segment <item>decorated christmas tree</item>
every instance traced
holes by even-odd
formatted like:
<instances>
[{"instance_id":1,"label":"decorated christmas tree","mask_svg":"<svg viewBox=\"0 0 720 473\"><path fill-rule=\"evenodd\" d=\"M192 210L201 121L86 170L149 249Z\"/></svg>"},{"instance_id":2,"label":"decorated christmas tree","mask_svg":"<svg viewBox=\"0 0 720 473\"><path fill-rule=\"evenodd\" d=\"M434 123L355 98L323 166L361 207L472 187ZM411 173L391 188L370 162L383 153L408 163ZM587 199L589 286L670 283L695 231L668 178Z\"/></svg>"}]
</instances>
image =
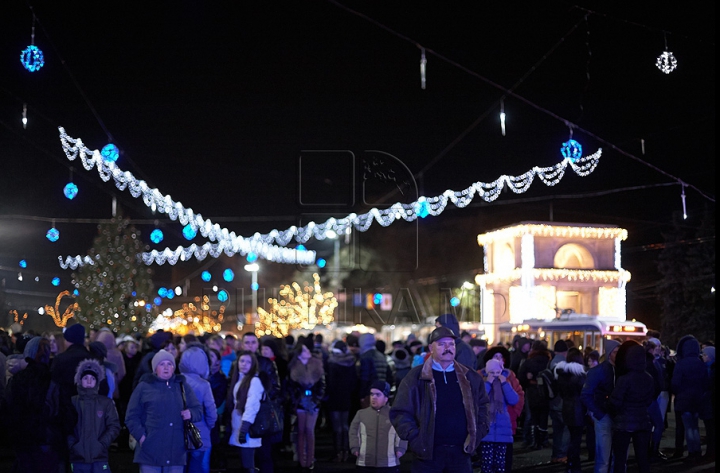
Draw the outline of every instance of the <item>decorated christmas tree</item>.
<instances>
[{"instance_id":1,"label":"decorated christmas tree","mask_svg":"<svg viewBox=\"0 0 720 473\"><path fill-rule=\"evenodd\" d=\"M99 233L88 253L95 263L82 266L72 274L73 283L79 292L77 299L80 308L74 316L89 329L107 327L116 332L146 332L157 315L158 309L152 305L153 286L152 279L152 270L139 260L139 254L145 250L145 246L140 238L140 232L131 225L129 220L119 215L112 218L110 222L98 225Z\"/></svg>"}]
</instances>

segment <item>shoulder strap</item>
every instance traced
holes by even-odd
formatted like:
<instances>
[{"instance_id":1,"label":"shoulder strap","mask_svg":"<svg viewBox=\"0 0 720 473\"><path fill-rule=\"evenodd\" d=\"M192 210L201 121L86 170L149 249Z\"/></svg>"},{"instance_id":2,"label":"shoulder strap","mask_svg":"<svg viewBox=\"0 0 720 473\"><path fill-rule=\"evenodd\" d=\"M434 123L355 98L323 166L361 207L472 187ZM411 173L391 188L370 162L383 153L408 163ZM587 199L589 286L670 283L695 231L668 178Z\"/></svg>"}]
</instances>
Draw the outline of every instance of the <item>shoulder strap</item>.
<instances>
[{"instance_id":1,"label":"shoulder strap","mask_svg":"<svg viewBox=\"0 0 720 473\"><path fill-rule=\"evenodd\" d=\"M184 383L180 382L180 387L183 404L183 410L187 409L186 402L185 392L184 387Z\"/></svg>"}]
</instances>

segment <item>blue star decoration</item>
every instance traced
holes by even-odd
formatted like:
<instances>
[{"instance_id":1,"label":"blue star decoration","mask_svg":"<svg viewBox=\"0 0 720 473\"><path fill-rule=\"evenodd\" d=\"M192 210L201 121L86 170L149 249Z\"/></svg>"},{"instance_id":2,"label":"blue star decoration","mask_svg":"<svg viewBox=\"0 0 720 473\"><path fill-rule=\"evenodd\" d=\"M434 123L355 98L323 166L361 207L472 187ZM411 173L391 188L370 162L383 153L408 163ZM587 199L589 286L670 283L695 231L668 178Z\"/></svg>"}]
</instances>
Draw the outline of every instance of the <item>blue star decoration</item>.
<instances>
[{"instance_id":1,"label":"blue star decoration","mask_svg":"<svg viewBox=\"0 0 720 473\"><path fill-rule=\"evenodd\" d=\"M20 57L21 62L24 68L30 72L34 72L39 70L44 64L44 56L41 50L34 45L31 45L21 52Z\"/></svg>"},{"instance_id":2,"label":"blue star decoration","mask_svg":"<svg viewBox=\"0 0 720 473\"><path fill-rule=\"evenodd\" d=\"M572 139L562 144L561 151L562 154L565 159L569 159L573 162L582 157L582 147L580 143Z\"/></svg>"},{"instance_id":3,"label":"blue star decoration","mask_svg":"<svg viewBox=\"0 0 720 473\"><path fill-rule=\"evenodd\" d=\"M66 198L70 200L74 199L78 193L78 188L74 183L70 182L65 186L63 191Z\"/></svg>"}]
</instances>

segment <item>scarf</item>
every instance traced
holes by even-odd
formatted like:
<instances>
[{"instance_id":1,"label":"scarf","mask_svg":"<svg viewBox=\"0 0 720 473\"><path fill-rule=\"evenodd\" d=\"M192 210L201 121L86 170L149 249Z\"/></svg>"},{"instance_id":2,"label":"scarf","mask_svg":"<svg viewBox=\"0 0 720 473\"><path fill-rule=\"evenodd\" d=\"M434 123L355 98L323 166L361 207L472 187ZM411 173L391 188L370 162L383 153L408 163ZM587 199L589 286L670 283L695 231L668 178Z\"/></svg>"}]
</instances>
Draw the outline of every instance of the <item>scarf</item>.
<instances>
[{"instance_id":1,"label":"scarf","mask_svg":"<svg viewBox=\"0 0 720 473\"><path fill-rule=\"evenodd\" d=\"M490 401L489 411L491 423L494 423L496 415L504 412L505 408L504 396L502 390L502 385L500 379L495 378L492 384L489 397Z\"/></svg>"}]
</instances>

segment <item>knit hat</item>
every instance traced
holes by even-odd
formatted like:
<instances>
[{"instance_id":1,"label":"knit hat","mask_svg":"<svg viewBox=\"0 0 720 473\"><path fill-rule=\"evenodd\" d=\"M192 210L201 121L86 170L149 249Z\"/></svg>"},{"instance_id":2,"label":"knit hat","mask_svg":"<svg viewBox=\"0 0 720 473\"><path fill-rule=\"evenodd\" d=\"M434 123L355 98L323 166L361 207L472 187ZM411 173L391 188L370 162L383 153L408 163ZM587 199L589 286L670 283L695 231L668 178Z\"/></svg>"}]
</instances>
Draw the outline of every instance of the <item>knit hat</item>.
<instances>
[{"instance_id":1,"label":"knit hat","mask_svg":"<svg viewBox=\"0 0 720 473\"><path fill-rule=\"evenodd\" d=\"M702 349L702 354L708 356L714 363L715 359L715 347L713 346L706 346L706 347Z\"/></svg>"},{"instance_id":2,"label":"knit hat","mask_svg":"<svg viewBox=\"0 0 720 473\"><path fill-rule=\"evenodd\" d=\"M38 351L39 345L43 337L35 336L31 338L25 345L23 352L23 358L29 358L34 359Z\"/></svg>"},{"instance_id":3,"label":"knit hat","mask_svg":"<svg viewBox=\"0 0 720 473\"><path fill-rule=\"evenodd\" d=\"M609 356L612 351L620 347L620 342L617 341L612 339L605 339L603 349L604 347L604 352L605 356Z\"/></svg>"},{"instance_id":4,"label":"knit hat","mask_svg":"<svg viewBox=\"0 0 720 473\"><path fill-rule=\"evenodd\" d=\"M488 360L486 363L485 370L489 372L489 371L494 370L498 370L502 371L503 367L503 364L498 360L493 358L493 359Z\"/></svg>"},{"instance_id":5,"label":"knit hat","mask_svg":"<svg viewBox=\"0 0 720 473\"><path fill-rule=\"evenodd\" d=\"M160 362L166 360L171 362L174 368L176 365L176 361L173 355L167 351L161 348L153 357L151 362L152 370L154 373L157 367Z\"/></svg>"},{"instance_id":6,"label":"knit hat","mask_svg":"<svg viewBox=\"0 0 720 473\"><path fill-rule=\"evenodd\" d=\"M172 333L162 331L158 331L151 336L148 341L150 345L154 350L158 350L162 348L166 341L172 337Z\"/></svg>"},{"instance_id":7,"label":"knit hat","mask_svg":"<svg viewBox=\"0 0 720 473\"><path fill-rule=\"evenodd\" d=\"M563 353L568 351L568 347L565 341L563 340L558 340L554 345L553 351L557 353Z\"/></svg>"},{"instance_id":8,"label":"knit hat","mask_svg":"<svg viewBox=\"0 0 720 473\"><path fill-rule=\"evenodd\" d=\"M390 391L390 386L387 382L378 380L372 383L370 387L372 389L376 389L382 392L385 396L385 397L389 397Z\"/></svg>"},{"instance_id":9,"label":"knit hat","mask_svg":"<svg viewBox=\"0 0 720 473\"><path fill-rule=\"evenodd\" d=\"M63 333L63 336L66 341L76 345L83 345L85 340L85 327L80 324L75 324L66 328Z\"/></svg>"}]
</instances>

